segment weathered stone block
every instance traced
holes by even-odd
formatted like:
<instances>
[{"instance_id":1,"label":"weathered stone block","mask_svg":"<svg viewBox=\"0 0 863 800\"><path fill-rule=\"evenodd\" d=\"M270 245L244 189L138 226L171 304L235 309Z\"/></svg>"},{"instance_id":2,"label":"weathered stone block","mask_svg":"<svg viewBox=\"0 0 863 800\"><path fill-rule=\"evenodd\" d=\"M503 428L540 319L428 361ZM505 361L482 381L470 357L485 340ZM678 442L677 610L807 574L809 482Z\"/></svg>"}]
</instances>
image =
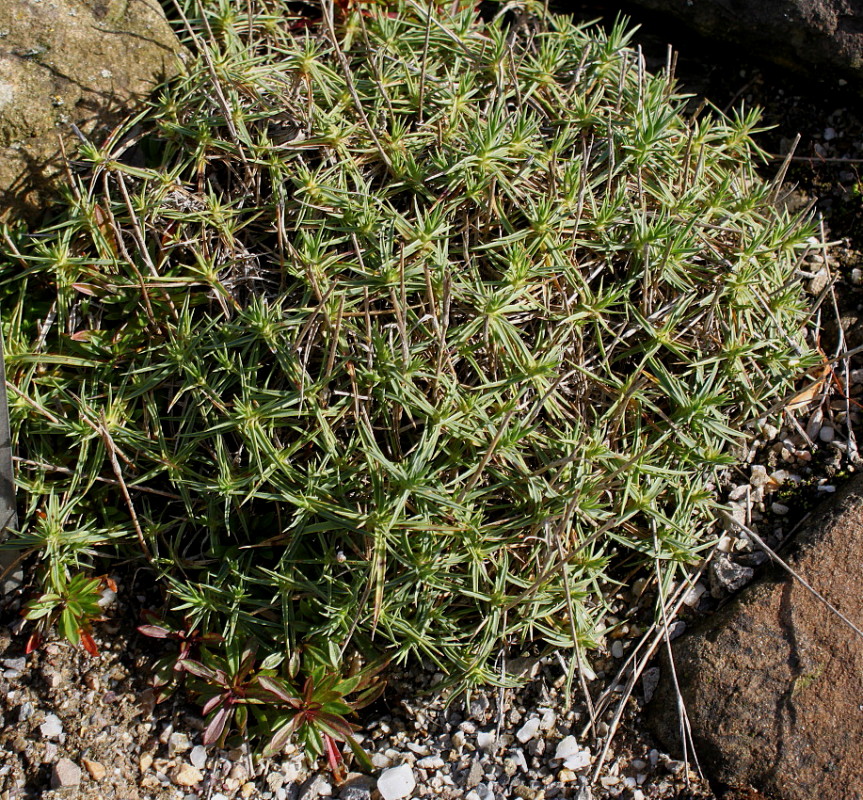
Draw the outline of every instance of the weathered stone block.
<instances>
[{"instance_id":1,"label":"weathered stone block","mask_svg":"<svg viewBox=\"0 0 863 800\"><path fill-rule=\"evenodd\" d=\"M59 138L65 139L72 153L76 145L72 125L98 140L156 86L159 81L175 73L181 46L170 27L157 0L5 0L0 3L0 218L38 219L61 168Z\"/></svg>"},{"instance_id":2,"label":"weathered stone block","mask_svg":"<svg viewBox=\"0 0 863 800\"><path fill-rule=\"evenodd\" d=\"M863 640L785 571L777 570L749 587L699 628L673 642L676 669L694 736L697 755L710 776L731 786L751 786L787 800L810 800L819 796L833 800L859 800L863 795L863 761L859 756L863 735ZM794 569L858 627L863 625L863 478L855 478L818 512L785 556ZM665 665L662 682L645 712L663 744L680 752L676 696Z\"/></svg>"}]
</instances>

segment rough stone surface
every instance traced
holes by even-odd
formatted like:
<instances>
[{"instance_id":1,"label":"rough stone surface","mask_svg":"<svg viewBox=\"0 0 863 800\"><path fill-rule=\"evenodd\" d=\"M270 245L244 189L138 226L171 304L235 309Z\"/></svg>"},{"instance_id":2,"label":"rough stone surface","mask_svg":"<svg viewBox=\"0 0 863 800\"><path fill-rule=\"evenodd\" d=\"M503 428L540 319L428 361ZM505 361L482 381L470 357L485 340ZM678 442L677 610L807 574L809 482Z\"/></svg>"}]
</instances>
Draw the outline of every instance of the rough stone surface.
<instances>
[{"instance_id":1,"label":"rough stone surface","mask_svg":"<svg viewBox=\"0 0 863 800\"><path fill-rule=\"evenodd\" d=\"M802 69L817 77L824 66L840 72L863 84L863 4L857 0L696 0L635 0L639 5L671 14L707 37L742 45L755 55L769 58L783 66L798 70Z\"/></svg>"},{"instance_id":2,"label":"rough stone surface","mask_svg":"<svg viewBox=\"0 0 863 800\"><path fill-rule=\"evenodd\" d=\"M829 797L833 800L859 800L863 777L860 743L863 737L863 641L800 584L778 568L751 586L694 632L679 638L673 645L676 670L701 763L714 778L735 787L750 784L763 792L791 800ZM839 610L859 626L863 625L863 593L859 590L863 556L863 476L856 477L819 510L816 520L783 557ZM661 685L645 711L661 742L680 751L675 695L666 667Z\"/></svg>"},{"instance_id":3,"label":"rough stone surface","mask_svg":"<svg viewBox=\"0 0 863 800\"><path fill-rule=\"evenodd\" d=\"M158 0L3 0L0 4L0 218L38 220L60 168L58 136L62 136L71 155L77 144L72 125L100 144L107 132L164 78L176 72L176 55L182 50L164 15Z\"/></svg>"},{"instance_id":4,"label":"rough stone surface","mask_svg":"<svg viewBox=\"0 0 863 800\"><path fill-rule=\"evenodd\" d=\"M74 787L79 785L81 781L81 771L80 767L68 758L60 758L54 765L52 769L51 780L51 788L56 789Z\"/></svg>"}]
</instances>

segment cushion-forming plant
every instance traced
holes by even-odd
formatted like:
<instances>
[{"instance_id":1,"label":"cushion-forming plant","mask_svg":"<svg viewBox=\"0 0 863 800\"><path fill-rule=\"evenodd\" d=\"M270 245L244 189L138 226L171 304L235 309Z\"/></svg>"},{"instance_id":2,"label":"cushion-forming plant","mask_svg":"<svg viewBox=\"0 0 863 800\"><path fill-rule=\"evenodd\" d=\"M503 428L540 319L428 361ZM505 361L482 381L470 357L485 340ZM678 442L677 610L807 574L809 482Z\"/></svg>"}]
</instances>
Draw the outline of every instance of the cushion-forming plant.
<instances>
[{"instance_id":1,"label":"cushion-forming plant","mask_svg":"<svg viewBox=\"0 0 863 800\"><path fill-rule=\"evenodd\" d=\"M35 238L7 231L2 293L12 414L25 512L16 544L39 553L46 592L114 556L142 558L191 624L234 641L251 637L273 652L314 638L430 660L460 685L500 679L494 661L503 645L537 638L578 651L598 643L612 581L643 565L667 592L710 543L716 501L710 483L732 457L743 421L765 413L815 361L804 331L806 305L794 271L810 230L775 206L776 186L756 176L755 112L687 114L668 71L650 74L621 24L607 32L513 3L489 21L471 9L402 0L298 14L282 3L218 1L188 20L189 44L197 54L152 106L99 145L84 145L61 218Z\"/></svg>"}]
</instances>

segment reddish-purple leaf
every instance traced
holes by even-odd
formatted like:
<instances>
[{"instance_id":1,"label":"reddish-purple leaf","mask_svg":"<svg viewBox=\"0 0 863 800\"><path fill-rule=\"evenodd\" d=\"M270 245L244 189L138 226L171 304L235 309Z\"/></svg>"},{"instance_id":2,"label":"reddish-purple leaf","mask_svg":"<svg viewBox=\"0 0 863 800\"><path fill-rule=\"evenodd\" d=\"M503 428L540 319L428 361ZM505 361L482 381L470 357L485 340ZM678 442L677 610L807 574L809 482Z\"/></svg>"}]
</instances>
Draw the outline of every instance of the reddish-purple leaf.
<instances>
[{"instance_id":1,"label":"reddish-purple leaf","mask_svg":"<svg viewBox=\"0 0 863 800\"><path fill-rule=\"evenodd\" d=\"M202 714L205 716L211 712L215 707L219 705L222 700L222 695L215 695L214 697L210 698L204 706L203 705Z\"/></svg>"},{"instance_id":2,"label":"reddish-purple leaf","mask_svg":"<svg viewBox=\"0 0 863 800\"><path fill-rule=\"evenodd\" d=\"M172 634L172 632L161 626L145 624L137 627L138 632L149 637L162 639L169 638Z\"/></svg>"},{"instance_id":3,"label":"reddish-purple leaf","mask_svg":"<svg viewBox=\"0 0 863 800\"><path fill-rule=\"evenodd\" d=\"M203 745L207 746L214 743L219 740L224 730L230 714L230 710L226 708L221 708L214 717L207 727L202 738Z\"/></svg>"},{"instance_id":4,"label":"reddish-purple leaf","mask_svg":"<svg viewBox=\"0 0 863 800\"><path fill-rule=\"evenodd\" d=\"M191 659L184 659L182 662L182 668L196 676L206 680L210 680L216 677L216 672L210 668L198 662Z\"/></svg>"},{"instance_id":5,"label":"reddish-purple leaf","mask_svg":"<svg viewBox=\"0 0 863 800\"><path fill-rule=\"evenodd\" d=\"M296 698L288 692L281 681L267 676L258 676L258 683L260 688L273 695L284 702L288 703L292 703L296 702Z\"/></svg>"},{"instance_id":6,"label":"reddish-purple leaf","mask_svg":"<svg viewBox=\"0 0 863 800\"><path fill-rule=\"evenodd\" d=\"M270 741L264 749L263 753L264 757L270 757L279 753L282 751L290 738L300 726L302 719L300 715L296 715L287 723L278 729Z\"/></svg>"},{"instance_id":7,"label":"reddish-purple leaf","mask_svg":"<svg viewBox=\"0 0 863 800\"><path fill-rule=\"evenodd\" d=\"M322 732L342 741L346 740L346 737L350 736L356 728L340 717L324 713L321 713L315 717L314 723Z\"/></svg>"},{"instance_id":8,"label":"reddish-purple leaf","mask_svg":"<svg viewBox=\"0 0 863 800\"><path fill-rule=\"evenodd\" d=\"M323 738L328 763L335 779L337 784L343 783L345 778L345 771L342 764L343 758L334 741L329 735L325 734Z\"/></svg>"}]
</instances>

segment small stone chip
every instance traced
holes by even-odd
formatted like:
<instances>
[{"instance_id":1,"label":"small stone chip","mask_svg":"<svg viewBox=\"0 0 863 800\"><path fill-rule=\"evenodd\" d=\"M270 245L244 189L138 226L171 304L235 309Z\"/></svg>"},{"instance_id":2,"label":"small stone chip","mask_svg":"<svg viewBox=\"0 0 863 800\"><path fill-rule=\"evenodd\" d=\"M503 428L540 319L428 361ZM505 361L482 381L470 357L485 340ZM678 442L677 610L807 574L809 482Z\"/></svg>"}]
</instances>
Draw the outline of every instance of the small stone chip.
<instances>
[{"instance_id":1,"label":"small stone chip","mask_svg":"<svg viewBox=\"0 0 863 800\"><path fill-rule=\"evenodd\" d=\"M403 764L383 771L377 782L377 788L384 800L398 800L409 796L417 785L414 777L412 768L407 764Z\"/></svg>"},{"instance_id":2,"label":"small stone chip","mask_svg":"<svg viewBox=\"0 0 863 800\"><path fill-rule=\"evenodd\" d=\"M54 714L50 714L46 716L45 720L40 726L40 731L43 738L48 739L58 738L63 732L63 727L60 719Z\"/></svg>"},{"instance_id":3,"label":"small stone chip","mask_svg":"<svg viewBox=\"0 0 863 800\"><path fill-rule=\"evenodd\" d=\"M83 758L82 763L91 778L96 781L100 781L104 779L107 773L106 767L98 761L93 761L89 759Z\"/></svg>"},{"instance_id":4,"label":"small stone chip","mask_svg":"<svg viewBox=\"0 0 863 800\"><path fill-rule=\"evenodd\" d=\"M9 670L13 670L20 673L25 671L26 667L26 657L20 657L3 659L2 662L3 667Z\"/></svg>"},{"instance_id":5,"label":"small stone chip","mask_svg":"<svg viewBox=\"0 0 863 800\"><path fill-rule=\"evenodd\" d=\"M52 769L51 780L51 785L52 789L57 789L71 787L79 785L81 780L81 769L74 762L67 758L60 758L54 765Z\"/></svg>"},{"instance_id":6,"label":"small stone chip","mask_svg":"<svg viewBox=\"0 0 863 800\"><path fill-rule=\"evenodd\" d=\"M189 758L192 765L199 770L204 768L206 764L207 758L206 748L201 745L197 745L192 748Z\"/></svg>"},{"instance_id":7,"label":"small stone chip","mask_svg":"<svg viewBox=\"0 0 863 800\"><path fill-rule=\"evenodd\" d=\"M199 784L204 778L202 772L190 764L181 764L171 773L171 779L174 784L179 786L190 787Z\"/></svg>"},{"instance_id":8,"label":"small stone chip","mask_svg":"<svg viewBox=\"0 0 863 800\"><path fill-rule=\"evenodd\" d=\"M536 717L532 717L526 721L524 725L516 732L516 738L523 744L534 738L539 731L540 727L540 720Z\"/></svg>"},{"instance_id":9,"label":"small stone chip","mask_svg":"<svg viewBox=\"0 0 863 800\"><path fill-rule=\"evenodd\" d=\"M474 760L471 765L465 784L466 788L472 789L478 785L484 779L484 770L479 760Z\"/></svg>"}]
</instances>

